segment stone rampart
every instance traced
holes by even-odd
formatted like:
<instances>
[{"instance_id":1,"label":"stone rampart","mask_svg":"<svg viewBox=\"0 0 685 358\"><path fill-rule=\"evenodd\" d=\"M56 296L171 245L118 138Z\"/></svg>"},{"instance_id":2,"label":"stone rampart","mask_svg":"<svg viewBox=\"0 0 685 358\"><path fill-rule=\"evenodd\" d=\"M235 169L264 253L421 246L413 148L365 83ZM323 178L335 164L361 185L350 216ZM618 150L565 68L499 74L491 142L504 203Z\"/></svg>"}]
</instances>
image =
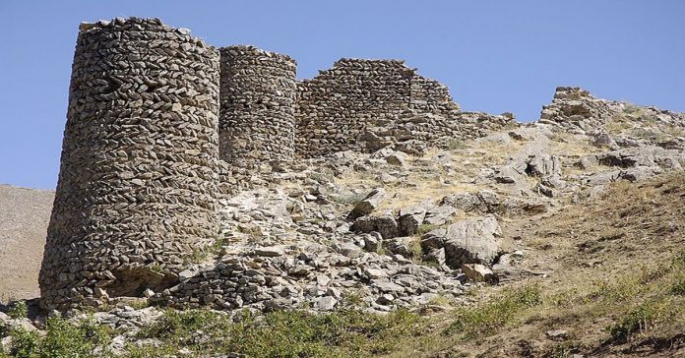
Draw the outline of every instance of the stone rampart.
<instances>
[{"instance_id":1,"label":"stone rampart","mask_svg":"<svg viewBox=\"0 0 685 358\"><path fill-rule=\"evenodd\" d=\"M298 121L296 141L297 154L303 157L313 157L346 150L370 150L368 141L364 140L366 132L373 132L372 137L382 132L388 133L404 119L416 117L425 114L448 116L458 113L459 107L452 100L446 87L436 81L424 78L418 75L415 70L406 66L403 61L393 60L375 60L341 59L329 70L320 72L317 77L299 82L295 113ZM451 134L452 130L432 126L424 122L428 128L426 133L434 133L434 137Z\"/></svg>"},{"instance_id":2,"label":"stone rampart","mask_svg":"<svg viewBox=\"0 0 685 358\"><path fill-rule=\"evenodd\" d=\"M393 143L411 140L427 142L440 138L462 138L510 123L511 117L461 113L444 85L420 76L401 61L343 59L317 77L299 83L295 80L296 64L290 57L261 50L251 46L230 46L219 51L190 36L188 30L169 28L156 19L128 18L81 25L74 58L60 172L39 281L43 307L63 309L79 305L97 304L103 297L140 296L149 288L158 292L177 283L179 273L196 254L216 239L219 229L218 199L253 186L253 169L264 164L272 165L299 157L313 157L346 150L371 151Z\"/></svg>"},{"instance_id":3,"label":"stone rampart","mask_svg":"<svg viewBox=\"0 0 685 358\"><path fill-rule=\"evenodd\" d=\"M104 296L138 296L147 288L160 289L177 282L177 273L195 249L219 234L216 211L218 140L219 54L215 49L190 36L187 30L169 28L157 20L131 18L81 25L75 52L59 179L39 281L43 307L62 309L77 304L96 304L95 299Z\"/></svg>"},{"instance_id":4,"label":"stone rampart","mask_svg":"<svg viewBox=\"0 0 685 358\"><path fill-rule=\"evenodd\" d=\"M294 105L296 90L296 62L287 56L265 51L252 46L229 46L221 49L221 105L220 116L221 158L232 164L241 166L255 164L266 161L287 161L293 158L295 150L295 128Z\"/></svg>"}]
</instances>

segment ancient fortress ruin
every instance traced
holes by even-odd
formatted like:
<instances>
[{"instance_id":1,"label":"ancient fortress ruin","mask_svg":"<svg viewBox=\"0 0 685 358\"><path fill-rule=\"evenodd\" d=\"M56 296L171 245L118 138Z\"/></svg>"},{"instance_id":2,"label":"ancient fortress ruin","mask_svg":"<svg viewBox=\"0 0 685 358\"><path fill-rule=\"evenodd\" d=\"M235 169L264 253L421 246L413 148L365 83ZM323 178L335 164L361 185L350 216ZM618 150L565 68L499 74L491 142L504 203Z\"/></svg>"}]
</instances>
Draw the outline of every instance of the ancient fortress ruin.
<instances>
[{"instance_id":1,"label":"ancient fortress ruin","mask_svg":"<svg viewBox=\"0 0 685 358\"><path fill-rule=\"evenodd\" d=\"M131 18L81 24L74 57L59 179L39 281L43 307L62 309L78 304L96 304L102 296L137 296L147 289L163 289L175 284L181 271L195 251L214 241L218 234L217 199L221 182L220 167L230 166L248 167L265 163L320 156L344 150L370 151L382 145L409 140L429 141L443 137L476 136L487 129L499 128L513 121L513 117L460 112L444 85L422 77L399 61L342 59L313 79L298 82L295 78L296 64L290 57L261 50L251 46L231 46L218 50L189 35L189 30L169 28L156 19Z\"/></svg>"}]
</instances>

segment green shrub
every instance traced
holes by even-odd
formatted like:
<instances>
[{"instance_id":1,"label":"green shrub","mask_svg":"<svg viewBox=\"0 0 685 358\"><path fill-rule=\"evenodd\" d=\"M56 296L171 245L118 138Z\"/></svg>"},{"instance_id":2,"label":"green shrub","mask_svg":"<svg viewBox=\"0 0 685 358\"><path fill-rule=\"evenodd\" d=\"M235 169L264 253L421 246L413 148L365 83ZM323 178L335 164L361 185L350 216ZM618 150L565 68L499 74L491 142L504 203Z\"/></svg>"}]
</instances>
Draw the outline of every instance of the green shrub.
<instances>
[{"instance_id":1,"label":"green shrub","mask_svg":"<svg viewBox=\"0 0 685 358\"><path fill-rule=\"evenodd\" d=\"M457 150L466 148L466 146L462 140L456 139L450 139L447 143L447 149L450 150Z\"/></svg>"},{"instance_id":2,"label":"green shrub","mask_svg":"<svg viewBox=\"0 0 685 358\"><path fill-rule=\"evenodd\" d=\"M84 322L77 326L70 323L60 317L52 317L47 320L46 335L42 336L35 332L29 332L22 329L15 329L10 332L12 339L12 345L9 356L15 357L30 358L44 357L67 358L91 357L93 349L98 345L105 345L109 343L110 337L108 329L103 326L99 326L91 322Z\"/></svg>"},{"instance_id":3,"label":"green shrub","mask_svg":"<svg viewBox=\"0 0 685 358\"><path fill-rule=\"evenodd\" d=\"M8 314L11 318L15 319L26 318L28 315L28 308L27 304L23 301L18 301L14 303L14 304L9 310Z\"/></svg>"},{"instance_id":4,"label":"green shrub","mask_svg":"<svg viewBox=\"0 0 685 358\"><path fill-rule=\"evenodd\" d=\"M438 228L440 227L438 225L430 224L423 224L419 226L417 230L417 234L421 235L421 236L425 234Z\"/></svg>"},{"instance_id":5,"label":"green shrub","mask_svg":"<svg viewBox=\"0 0 685 358\"><path fill-rule=\"evenodd\" d=\"M630 311L609 328L612 340L617 343L624 343L628 341L634 333L644 331L655 317L656 313L655 309L650 304L644 304Z\"/></svg>"},{"instance_id":6,"label":"green shrub","mask_svg":"<svg viewBox=\"0 0 685 358\"><path fill-rule=\"evenodd\" d=\"M176 311L168 310L158 322L144 329L138 334L137 338L157 338L166 344L156 349L128 347L132 357L141 357L162 352L174 352L174 348L186 347L195 352L235 352L251 357L334 357L367 356L374 354L391 353L403 336L420 334L422 319L419 315L402 310L385 315L376 315L353 311L340 311L322 315L290 310L272 312L263 316L256 317L248 312L244 312L238 323L232 323L228 316L208 311L197 310L189 311Z\"/></svg>"},{"instance_id":7,"label":"green shrub","mask_svg":"<svg viewBox=\"0 0 685 358\"><path fill-rule=\"evenodd\" d=\"M40 357L40 347L41 337L35 332L30 332L23 330L14 329L10 332L10 336L12 339L12 345L10 351L10 357L27 358Z\"/></svg>"},{"instance_id":8,"label":"green shrub","mask_svg":"<svg viewBox=\"0 0 685 358\"><path fill-rule=\"evenodd\" d=\"M685 276L678 276L675 280L671 287L671 293L674 295L678 295L685 296Z\"/></svg>"}]
</instances>

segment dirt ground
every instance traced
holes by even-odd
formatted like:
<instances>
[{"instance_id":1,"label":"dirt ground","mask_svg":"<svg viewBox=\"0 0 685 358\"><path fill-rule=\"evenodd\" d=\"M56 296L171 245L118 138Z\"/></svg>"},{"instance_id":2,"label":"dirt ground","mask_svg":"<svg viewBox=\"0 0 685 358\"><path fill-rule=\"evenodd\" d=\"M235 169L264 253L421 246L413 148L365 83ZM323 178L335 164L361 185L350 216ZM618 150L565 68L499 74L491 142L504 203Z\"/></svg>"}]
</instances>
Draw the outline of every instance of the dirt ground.
<instances>
[{"instance_id":1,"label":"dirt ground","mask_svg":"<svg viewBox=\"0 0 685 358\"><path fill-rule=\"evenodd\" d=\"M39 190L22 188L5 185L0 185L0 302L4 303L11 299L32 298L39 296L38 278L47 228L54 197L54 191Z\"/></svg>"}]
</instances>

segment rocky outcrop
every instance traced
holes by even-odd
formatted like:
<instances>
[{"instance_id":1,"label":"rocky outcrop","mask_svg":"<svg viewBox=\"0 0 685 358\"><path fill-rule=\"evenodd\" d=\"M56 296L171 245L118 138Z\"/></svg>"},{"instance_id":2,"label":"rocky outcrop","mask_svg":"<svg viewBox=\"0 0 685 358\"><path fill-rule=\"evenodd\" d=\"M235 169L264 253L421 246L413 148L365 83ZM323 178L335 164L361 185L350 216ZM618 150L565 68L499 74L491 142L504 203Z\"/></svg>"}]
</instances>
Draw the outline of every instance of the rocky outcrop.
<instances>
[{"instance_id":1,"label":"rocky outcrop","mask_svg":"<svg viewBox=\"0 0 685 358\"><path fill-rule=\"evenodd\" d=\"M543 107L540 118L540 123L545 123L583 134L592 134L611 123L622 123L621 127L629 129L635 125L636 129L644 130L650 127L656 128L656 133L650 142L658 142L659 137L663 136L664 132L658 128L668 127L685 129L685 114L664 110L649 106L637 106L633 104L596 98L587 91L577 87L558 87L555 92L554 98L551 104ZM597 144L606 145L611 145L612 141L605 137Z\"/></svg>"},{"instance_id":2,"label":"rocky outcrop","mask_svg":"<svg viewBox=\"0 0 685 358\"><path fill-rule=\"evenodd\" d=\"M491 265L499 253L498 239L502 234L501 229L496 219L493 215L489 215L481 219L471 219L459 221L445 228L440 228L432 231L424 235L422 239L421 244L423 251L427 253L435 250L444 249L445 263L452 268L461 268L461 264L476 263L486 265Z\"/></svg>"}]
</instances>

